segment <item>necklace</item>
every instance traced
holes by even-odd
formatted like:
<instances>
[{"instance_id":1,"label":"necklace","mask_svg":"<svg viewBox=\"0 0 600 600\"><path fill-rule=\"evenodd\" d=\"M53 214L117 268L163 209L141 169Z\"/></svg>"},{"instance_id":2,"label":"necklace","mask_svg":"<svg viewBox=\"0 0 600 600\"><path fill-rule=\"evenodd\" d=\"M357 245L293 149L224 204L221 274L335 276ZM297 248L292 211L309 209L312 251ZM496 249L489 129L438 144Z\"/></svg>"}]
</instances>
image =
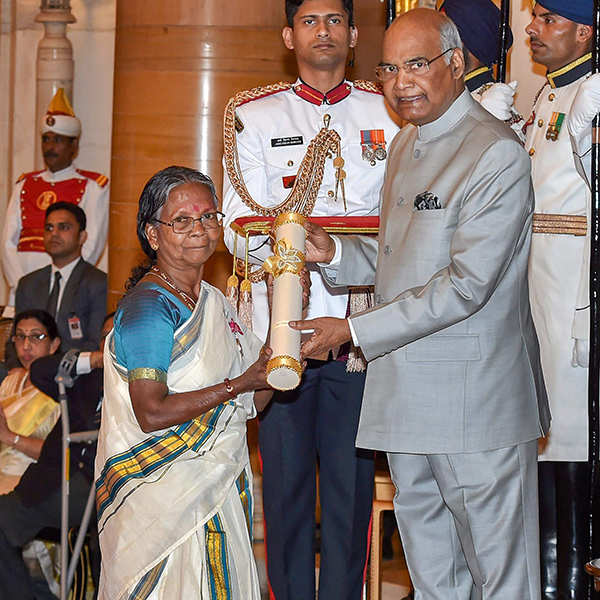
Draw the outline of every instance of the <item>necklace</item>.
<instances>
[{"instance_id":1,"label":"necklace","mask_svg":"<svg viewBox=\"0 0 600 600\"><path fill-rule=\"evenodd\" d=\"M179 288L170 278L167 274L162 271L155 265L153 265L150 272L159 278L163 281L172 289L177 292L184 302L188 308L193 311L197 302L188 294Z\"/></svg>"}]
</instances>

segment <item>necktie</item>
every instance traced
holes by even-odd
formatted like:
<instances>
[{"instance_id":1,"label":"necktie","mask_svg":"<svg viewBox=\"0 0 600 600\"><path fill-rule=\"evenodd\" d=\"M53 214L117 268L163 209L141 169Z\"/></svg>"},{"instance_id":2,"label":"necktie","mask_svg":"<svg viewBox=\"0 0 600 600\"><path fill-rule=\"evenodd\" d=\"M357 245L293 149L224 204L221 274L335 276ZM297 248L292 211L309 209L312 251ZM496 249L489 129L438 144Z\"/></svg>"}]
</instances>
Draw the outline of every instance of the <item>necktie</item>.
<instances>
[{"instance_id":1,"label":"necktie","mask_svg":"<svg viewBox=\"0 0 600 600\"><path fill-rule=\"evenodd\" d=\"M46 308L47 312L54 317L56 317L57 310L58 306L58 301L60 290L60 283L61 275L59 271L56 271L55 274L54 284L51 290L48 300Z\"/></svg>"}]
</instances>

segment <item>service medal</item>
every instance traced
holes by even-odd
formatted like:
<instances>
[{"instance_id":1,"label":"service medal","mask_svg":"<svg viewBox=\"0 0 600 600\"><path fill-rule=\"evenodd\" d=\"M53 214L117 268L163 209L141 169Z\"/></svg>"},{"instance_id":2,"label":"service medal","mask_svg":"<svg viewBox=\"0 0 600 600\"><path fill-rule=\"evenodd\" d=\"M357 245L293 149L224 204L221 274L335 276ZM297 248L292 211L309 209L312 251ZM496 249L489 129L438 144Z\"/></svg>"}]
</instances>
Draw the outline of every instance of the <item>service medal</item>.
<instances>
[{"instance_id":1,"label":"service medal","mask_svg":"<svg viewBox=\"0 0 600 600\"><path fill-rule=\"evenodd\" d=\"M387 156L384 130L380 129L376 129L372 130L360 130L361 138L362 158L371 164L371 166L375 166L377 160L381 161L385 160Z\"/></svg>"},{"instance_id":2,"label":"service medal","mask_svg":"<svg viewBox=\"0 0 600 600\"><path fill-rule=\"evenodd\" d=\"M382 161L386 159L387 155L385 148L381 147L377 147L374 154L376 159Z\"/></svg>"},{"instance_id":3,"label":"service medal","mask_svg":"<svg viewBox=\"0 0 600 600\"><path fill-rule=\"evenodd\" d=\"M557 141L561 128L564 122L565 113L553 112L550 120L548 126L546 133L546 140Z\"/></svg>"}]
</instances>

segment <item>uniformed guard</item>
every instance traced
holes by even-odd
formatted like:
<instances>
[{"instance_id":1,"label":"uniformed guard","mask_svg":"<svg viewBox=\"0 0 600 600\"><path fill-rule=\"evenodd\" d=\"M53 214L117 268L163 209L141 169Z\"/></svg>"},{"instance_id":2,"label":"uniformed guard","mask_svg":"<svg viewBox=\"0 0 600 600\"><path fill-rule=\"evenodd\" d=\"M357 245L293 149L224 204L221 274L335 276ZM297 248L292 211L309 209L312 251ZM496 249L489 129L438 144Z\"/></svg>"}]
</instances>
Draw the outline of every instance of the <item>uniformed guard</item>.
<instances>
[{"instance_id":1,"label":"uniformed guard","mask_svg":"<svg viewBox=\"0 0 600 600\"><path fill-rule=\"evenodd\" d=\"M589 314L588 282L589 274L586 252L587 209L590 197L588 188L576 170L567 123L571 119L574 99L591 72L593 0L543 0L533 6L532 21L527 27L533 60L547 68L547 82L537 95L531 114L526 124L526 147L532 160L532 177L536 198L529 272L531 307L540 344L542 365L550 403L552 422L550 432L540 445L539 470L542 576L542 596L544 600L587 598L591 579L584 573L588 544L588 428L587 405Z\"/></svg>"},{"instance_id":2,"label":"uniformed guard","mask_svg":"<svg viewBox=\"0 0 600 600\"><path fill-rule=\"evenodd\" d=\"M466 74L465 85L475 99L489 112L501 120L506 121L520 138L525 139L522 131L523 119L514 106L514 97L517 87L516 80L508 84L495 82L493 66L498 61L498 54L500 23L500 11L491 0L445 0L439 9L448 15L458 28L464 48ZM513 39L512 31L508 28L508 48L512 47Z\"/></svg>"},{"instance_id":3,"label":"uniformed guard","mask_svg":"<svg viewBox=\"0 0 600 600\"><path fill-rule=\"evenodd\" d=\"M321 509L321 554L318 596L328 600L359 600L362 595L373 487L373 455L354 448L364 383L364 372L346 372L345 350L337 354L309 360L299 389L278 394L260 419L259 438L263 469L263 486L268 578L275 600L305 600L315 597L315 536L316 464L319 460L319 493ZM372 82L347 81L345 74L348 52L358 43L351 0L287 0L286 7L288 26L283 29L284 44L296 54L299 76L295 83L276 84L236 95L236 132L225 132L226 139L237 139L237 143L226 144L226 164L238 161L243 183L253 199L263 207L275 207L287 198L309 144L325 125L337 132L341 139L341 158L327 159L312 216L377 215L387 153L397 128L386 111L380 89ZM348 303L348 290L327 287L317 268L311 272L312 285L308 316L345 316ZM235 219L256 212L251 203L245 204L238 193L241 183L224 176L225 242L232 251L236 240L228 225ZM265 340L269 318L264 282L253 283L254 331ZM272 252L267 238L259 236L250 240L250 261L260 265ZM236 256L244 256L246 242L241 238Z\"/></svg>"},{"instance_id":4,"label":"uniformed guard","mask_svg":"<svg viewBox=\"0 0 600 600\"><path fill-rule=\"evenodd\" d=\"M88 237L82 252L83 259L95 265L105 247L108 228L109 191L108 178L99 173L75 168L72 163L77 154L81 127L80 120L76 117L63 89L59 88L51 102L41 124L42 155L47 169L23 174L17 180L7 210L0 249L4 273L10 287L9 305L13 304L15 287L22 276L50 263L50 259L43 246L43 231L46 207L56 202L63 201L78 204L86 213L88 220Z\"/></svg>"}]
</instances>

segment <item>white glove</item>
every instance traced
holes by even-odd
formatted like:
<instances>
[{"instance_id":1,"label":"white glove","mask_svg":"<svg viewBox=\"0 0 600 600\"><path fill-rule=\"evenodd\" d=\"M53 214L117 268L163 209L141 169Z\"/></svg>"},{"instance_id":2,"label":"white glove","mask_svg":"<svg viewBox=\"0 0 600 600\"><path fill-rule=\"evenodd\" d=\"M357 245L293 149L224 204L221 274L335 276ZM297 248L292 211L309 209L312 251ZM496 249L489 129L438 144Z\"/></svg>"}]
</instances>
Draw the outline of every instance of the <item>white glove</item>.
<instances>
[{"instance_id":1,"label":"white glove","mask_svg":"<svg viewBox=\"0 0 600 600\"><path fill-rule=\"evenodd\" d=\"M507 121L511 118L515 92L518 84L517 81L513 81L508 84L500 83L492 84L481 96L480 103L487 111L497 118L503 121Z\"/></svg>"},{"instance_id":2,"label":"white glove","mask_svg":"<svg viewBox=\"0 0 600 600\"><path fill-rule=\"evenodd\" d=\"M571 363L574 368L578 367L587 368L589 367L589 343L587 339L575 339L573 349L572 355L572 359Z\"/></svg>"},{"instance_id":3,"label":"white glove","mask_svg":"<svg viewBox=\"0 0 600 600\"><path fill-rule=\"evenodd\" d=\"M591 126L593 119L600 110L600 74L593 74L580 85L570 110L567 121L568 130L578 145L581 140L587 136L591 136Z\"/></svg>"}]
</instances>

